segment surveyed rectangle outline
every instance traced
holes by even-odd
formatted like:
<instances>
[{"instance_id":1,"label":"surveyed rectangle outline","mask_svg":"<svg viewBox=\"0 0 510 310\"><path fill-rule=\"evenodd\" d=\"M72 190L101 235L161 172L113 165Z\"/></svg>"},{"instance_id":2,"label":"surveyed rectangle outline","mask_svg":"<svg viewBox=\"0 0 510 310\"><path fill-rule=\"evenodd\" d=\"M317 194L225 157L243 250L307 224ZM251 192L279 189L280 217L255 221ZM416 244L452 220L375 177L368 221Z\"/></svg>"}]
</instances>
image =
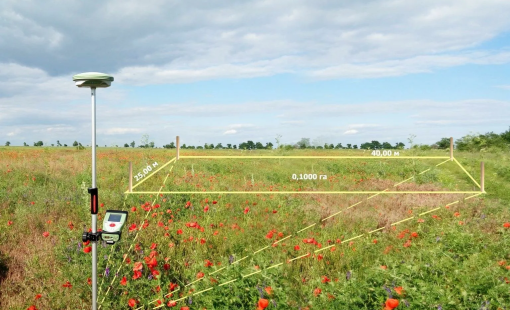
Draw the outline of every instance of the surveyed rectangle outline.
<instances>
[{"instance_id":1,"label":"surveyed rectangle outline","mask_svg":"<svg viewBox=\"0 0 510 310\"><path fill-rule=\"evenodd\" d=\"M124 194L467 194L480 193L480 191L385 191L306 191L157 191L129 191L129 188ZM477 187L481 189L480 185L459 162L455 157L445 156L389 156L385 157L377 156L179 156L179 159L193 158L200 159L223 159L227 158L234 159L310 159L385 159L447 159L436 166L438 166L450 160L455 162L461 168ZM141 184L171 163L177 161L176 156L139 182L132 187L132 190ZM430 168L416 174L418 175L422 174L430 170ZM414 177L414 176L401 182L402 183ZM397 187L400 183L393 186Z\"/></svg>"}]
</instances>

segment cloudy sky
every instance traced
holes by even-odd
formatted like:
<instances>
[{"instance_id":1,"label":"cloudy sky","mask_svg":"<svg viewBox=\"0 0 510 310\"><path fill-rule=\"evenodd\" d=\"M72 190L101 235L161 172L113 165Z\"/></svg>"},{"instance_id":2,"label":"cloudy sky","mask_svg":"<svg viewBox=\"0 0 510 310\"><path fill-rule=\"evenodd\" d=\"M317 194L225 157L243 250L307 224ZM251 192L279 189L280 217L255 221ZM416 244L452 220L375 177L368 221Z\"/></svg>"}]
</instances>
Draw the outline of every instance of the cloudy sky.
<instances>
[{"instance_id":1,"label":"cloudy sky","mask_svg":"<svg viewBox=\"0 0 510 310\"><path fill-rule=\"evenodd\" d=\"M174 141L177 134L185 144L224 143L238 144L248 140L274 143L279 134L283 143L294 143L305 137L317 143L359 144L373 140L408 143L408 136L416 134L415 143L434 143L444 136L458 138L469 133L502 132L510 127L510 6L509 0L438 0L410 1L401 0L325 1L280 0L276 1L135 0L85 1L30 1L2 0L0 7L0 144L10 141L14 145L32 144L40 139L47 145L58 141L69 144L76 140L85 145L91 142L90 90L74 87L72 75L92 71L108 73L115 77L112 87L97 90L97 139L99 146L121 144L133 141L138 145L145 133L158 146Z\"/></svg>"}]
</instances>

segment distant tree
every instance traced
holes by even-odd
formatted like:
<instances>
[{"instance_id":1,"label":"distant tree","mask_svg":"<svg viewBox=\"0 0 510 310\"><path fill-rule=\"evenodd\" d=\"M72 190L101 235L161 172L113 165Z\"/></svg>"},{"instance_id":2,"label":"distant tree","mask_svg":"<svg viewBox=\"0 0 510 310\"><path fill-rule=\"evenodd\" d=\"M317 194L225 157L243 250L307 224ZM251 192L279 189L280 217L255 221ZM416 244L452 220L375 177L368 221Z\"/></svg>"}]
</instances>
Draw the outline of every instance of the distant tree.
<instances>
[{"instance_id":1,"label":"distant tree","mask_svg":"<svg viewBox=\"0 0 510 310\"><path fill-rule=\"evenodd\" d=\"M55 144L51 144L52 148L54 145Z\"/></svg>"},{"instance_id":2,"label":"distant tree","mask_svg":"<svg viewBox=\"0 0 510 310\"><path fill-rule=\"evenodd\" d=\"M129 147L129 145L130 144L126 143L125 142L124 147Z\"/></svg>"},{"instance_id":3,"label":"distant tree","mask_svg":"<svg viewBox=\"0 0 510 310\"><path fill-rule=\"evenodd\" d=\"M354 150L355 149L358 149L358 146L357 145L353 145Z\"/></svg>"},{"instance_id":4,"label":"distant tree","mask_svg":"<svg viewBox=\"0 0 510 310\"><path fill-rule=\"evenodd\" d=\"M255 147L257 149L264 149L264 147L262 143L260 142L256 142Z\"/></svg>"},{"instance_id":5,"label":"distant tree","mask_svg":"<svg viewBox=\"0 0 510 310\"><path fill-rule=\"evenodd\" d=\"M39 142L34 142L34 146L43 146L43 142L41 141L37 141Z\"/></svg>"},{"instance_id":6,"label":"distant tree","mask_svg":"<svg viewBox=\"0 0 510 310\"><path fill-rule=\"evenodd\" d=\"M251 150L255 149L255 143L253 141L249 140L245 143L247 144L247 149Z\"/></svg>"},{"instance_id":7,"label":"distant tree","mask_svg":"<svg viewBox=\"0 0 510 310\"><path fill-rule=\"evenodd\" d=\"M365 142L367 143L363 143L360 145L360 149L373 149L373 147L371 143L369 142Z\"/></svg>"},{"instance_id":8,"label":"distant tree","mask_svg":"<svg viewBox=\"0 0 510 310\"><path fill-rule=\"evenodd\" d=\"M342 143L338 143L335 147L335 149L343 149Z\"/></svg>"},{"instance_id":9,"label":"distant tree","mask_svg":"<svg viewBox=\"0 0 510 310\"><path fill-rule=\"evenodd\" d=\"M268 149L273 149L273 144L271 142L267 142L265 148Z\"/></svg>"},{"instance_id":10,"label":"distant tree","mask_svg":"<svg viewBox=\"0 0 510 310\"><path fill-rule=\"evenodd\" d=\"M57 147L61 147L62 146L60 142L59 141L58 139L57 142Z\"/></svg>"},{"instance_id":11,"label":"distant tree","mask_svg":"<svg viewBox=\"0 0 510 310\"><path fill-rule=\"evenodd\" d=\"M196 149L203 149L205 147L199 146L197 146Z\"/></svg>"},{"instance_id":12,"label":"distant tree","mask_svg":"<svg viewBox=\"0 0 510 310\"><path fill-rule=\"evenodd\" d=\"M233 148L233 149L237 149L237 147L234 143Z\"/></svg>"},{"instance_id":13,"label":"distant tree","mask_svg":"<svg viewBox=\"0 0 510 310\"><path fill-rule=\"evenodd\" d=\"M351 149L351 144L347 144L347 148L350 149Z\"/></svg>"},{"instance_id":14,"label":"distant tree","mask_svg":"<svg viewBox=\"0 0 510 310\"><path fill-rule=\"evenodd\" d=\"M25 142L24 142L24 146L30 146Z\"/></svg>"},{"instance_id":15,"label":"distant tree","mask_svg":"<svg viewBox=\"0 0 510 310\"><path fill-rule=\"evenodd\" d=\"M244 142L239 144L239 149L248 149L248 147L247 143Z\"/></svg>"},{"instance_id":16,"label":"distant tree","mask_svg":"<svg viewBox=\"0 0 510 310\"><path fill-rule=\"evenodd\" d=\"M450 146L450 138L443 137L445 138L441 138L441 140L435 143L438 149L448 149Z\"/></svg>"},{"instance_id":17,"label":"distant tree","mask_svg":"<svg viewBox=\"0 0 510 310\"><path fill-rule=\"evenodd\" d=\"M130 145L133 149L135 146L135 141L132 141L130 144Z\"/></svg>"},{"instance_id":18,"label":"distant tree","mask_svg":"<svg viewBox=\"0 0 510 310\"><path fill-rule=\"evenodd\" d=\"M329 144L325 143L324 145L324 149L329 149Z\"/></svg>"},{"instance_id":19,"label":"distant tree","mask_svg":"<svg viewBox=\"0 0 510 310\"><path fill-rule=\"evenodd\" d=\"M306 147L310 146L310 138L301 138L301 140L296 143L298 148L303 149L308 148Z\"/></svg>"},{"instance_id":20,"label":"distant tree","mask_svg":"<svg viewBox=\"0 0 510 310\"><path fill-rule=\"evenodd\" d=\"M67 147L67 144L64 144L64 147Z\"/></svg>"},{"instance_id":21,"label":"distant tree","mask_svg":"<svg viewBox=\"0 0 510 310\"><path fill-rule=\"evenodd\" d=\"M397 149L404 149L405 145L404 143L400 142L396 143L396 144L394 148Z\"/></svg>"},{"instance_id":22,"label":"distant tree","mask_svg":"<svg viewBox=\"0 0 510 310\"><path fill-rule=\"evenodd\" d=\"M10 146L11 143L8 141L5 143L5 146Z\"/></svg>"},{"instance_id":23,"label":"distant tree","mask_svg":"<svg viewBox=\"0 0 510 310\"><path fill-rule=\"evenodd\" d=\"M393 149L392 145L391 144L387 142L383 142L382 145L382 149Z\"/></svg>"},{"instance_id":24,"label":"distant tree","mask_svg":"<svg viewBox=\"0 0 510 310\"><path fill-rule=\"evenodd\" d=\"M224 148L221 143L218 143L215 147L215 149L223 149Z\"/></svg>"},{"instance_id":25,"label":"distant tree","mask_svg":"<svg viewBox=\"0 0 510 310\"><path fill-rule=\"evenodd\" d=\"M155 144L152 140L149 144L150 149L151 148L154 148Z\"/></svg>"},{"instance_id":26,"label":"distant tree","mask_svg":"<svg viewBox=\"0 0 510 310\"><path fill-rule=\"evenodd\" d=\"M232 145L231 144L227 144L227 149L231 149L232 147Z\"/></svg>"},{"instance_id":27,"label":"distant tree","mask_svg":"<svg viewBox=\"0 0 510 310\"><path fill-rule=\"evenodd\" d=\"M507 142L505 143L510 143L510 126L509 129L506 131L500 134L500 137L505 141Z\"/></svg>"},{"instance_id":28,"label":"distant tree","mask_svg":"<svg viewBox=\"0 0 510 310\"><path fill-rule=\"evenodd\" d=\"M74 141L73 143L73 147L74 145L75 147L79 145L80 144L76 141Z\"/></svg>"},{"instance_id":29,"label":"distant tree","mask_svg":"<svg viewBox=\"0 0 510 310\"><path fill-rule=\"evenodd\" d=\"M321 146L316 146L316 149L323 149L323 147Z\"/></svg>"},{"instance_id":30,"label":"distant tree","mask_svg":"<svg viewBox=\"0 0 510 310\"><path fill-rule=\"evenodd\" d=\"M377 141L373 141L375 140L371 141L372 147L375 149L381 149L382 147L381 143Z\"/></svg>"}]
</instances>

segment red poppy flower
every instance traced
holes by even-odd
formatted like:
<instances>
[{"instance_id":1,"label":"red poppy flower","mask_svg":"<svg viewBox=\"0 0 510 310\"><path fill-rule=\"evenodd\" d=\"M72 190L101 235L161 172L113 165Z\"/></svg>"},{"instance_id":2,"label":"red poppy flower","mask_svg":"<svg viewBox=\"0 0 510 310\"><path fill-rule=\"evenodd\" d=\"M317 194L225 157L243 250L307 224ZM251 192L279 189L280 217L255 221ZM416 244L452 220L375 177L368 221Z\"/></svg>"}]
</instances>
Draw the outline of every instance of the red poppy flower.
<instances>
[{"instance_id":1,"label":"red poppy flower","mask_svg":"<svg viewBox=\"0 0 510 310\"><path fill-rule=\"evenodd\" d=\"M215 200L211 203L216 204L217 204L217 201Z\"/></svg>"},{"instance_id":2,"label":"red poppy flower","mask_svg":"<svg viewBox=\"0 0 510 310\"><path fill-rule=\"evenodd\" d=\"M141 271L134 271L134 275L133 275L132 279L135 280L141 277L142 275Z\"/></svg>"},{"instance_id":3,"label":"red poppy flower","mask_svg":"<svg viewBox=\"0 0 510 310\"><path fill-rule=\"evenodd\" d=\"M206 239L205 238L201 238L200 240L200 244L205 244L206 243Z\"/></svg>"},{"instance_id":4,"label":"red poppy flower","mask_svg":"<svg viewBox=\"0 0 510 310\"><path fill-rule=\"evenodd\" d=\"M404 244L404 245L402 246L407 247L411 246L411 240L407 240Z\"/></svg>"},{"instance_id":5,"label":"red poppy flower","mask_svg":"<svg viewBox=\"0 0 510 310\"><path fill-rule=\"evenodd\" d=\"M91 278L88 278L87 281L88 285L91 285L92 283Z\"/></svg>"},{"instance_id":6,"label":"red poppy flower","mask_svg":"<svg viewBox=\"0 0 510 310\"><path fill-rule=\"evenodd\" d=\"M136 212L137 211L136 207L133 206L131 209L132 212Z\"/></svg>"},{"instance_id":7,"label":"red poppy flower","mask_svg":"<svg viewBox=\"0 0 510 310\"><path fill-rule=\"evenodd\" d=\"M163 267L165 270L169 270L170 269L170 265L167 263L166 264L165 263Z\"/></svg>"},{"instance_id":8,"label":"red poppy flower","mask_svg":"<svg viewBox=\"0 0 510 310\"><path fill-rule=\"evenodd\" d=\"M62 285L63 287L72 288L72 284L68 281L66 281L66 283Z\"/></svg>"},{"instance_id":9,"label":"red poppy flower","mask_svg":"<svg viewBox=\"0 0 510 310\"><path fill-rule=\"evenodd\" d=\"M259 299L258 304L258 308L260 309L264 309L269 306L269 301L266 299Z\"/></svg>"},{"instance_id":10,"label":"red poppy flower","mask_svg":"<svg viewBox=\"0 0 510 310\"><path fill-rule=\"evenodd\" d=\"M204 273L202 272L198 272L196 278L199 279L204 277Z\"/></svg>"},{"instance_id":11,"label":"red poppy flower","mask_svg":"<svg viewBox=\"0 0 510 310\"><path fill-rule=\"evenodd\" d=\"M250 208L248 207L246 207L243 212L245 213L243 214L247 214L250 210Z\"/></svg>"},{"instance_id":12,"label":"red poppy flower","mask_svg":"<svg viewBox=\"0 0 510 310\"><path fill-rule=\"evenodd\" d=\"M412 232L411 236L415 238L419 236L417 232Z\"/></svg>"},{"instance_id":13,"label":"red poppy flower","mask_svg":"<svg viewBox=\"0 0 510 310\"><path fill-rule=\"evenodd\" d=\"M42 295L41 294L37 294L35 297L35 301L36 300L42 297Z\"/></svg>"},{"instance_id":14,"label":"red poppy flower","mask_svg":"<svg viewBox=\"0 0 510 310\"><path fill-rule=\"evenodd\" d=\"M174 307L178 304L174 301L169 301L167 304L168 307Z\"/></svg>"},{"instance_id":15,"label":"red poppy flower","mask_svg":"<svg viewBox=\"0 0 510 310\"><path fill-rule=\"evenodd\" d=\"M157 244L156 243L152 243L150 249L153 250L157 247Z\"/></svg>"},{"instance_id":16,"label":"red poppy flower","mask_svg":"<svg viewBox=\"0 0 510 310\"><path fill-rule=\"evenodd\" d=\"M12 221L8 221L7 224L9 226L13 224L13 222Z\"/></svg>"},{"instance_id":17,"label":"red poppy flower","mask_svg":"<svg viewBox=\"0 0 510 310\"><path fill-rule=\"evenodd\" d=\"M322 290L319 288L315 288L317 289L314 289L313 293L316 297L321 294Z\"/></svg>"},{"instance_id":18,"label":"red poppy flower","mask_svg":"<svg viewBox=\"0 0 510 310\"><path fill-rule=\"evenodd\" d=\"M375 244L377 244L378 240L376 239L375 238L372 242Z\"/></svg>"},{"instance_id":19,"label":"red poppy flower","mask_svg":"<svg viewBox=\"0 0 510 310\"><path fill-rule=\"evenodd\" d=\"M332 281L326 276L322 276L322 280L321 281L322 283L326 283Z\"/></svg>"},{"instance_id":20,"label":"red poppy flower","mask_svg":"<svg viewBox=\"0 0 510 310\"><path fill-rule=\"evenodd\" d=\"M272 239L273 237L273 232L271 231L267 233L266 236L267 239Z\"/></svg>"},{"instance_id":21,"label":"red poppy flower","mask_svg":"<svg viewBox=\"0 0 510 310\"><path fill-rule=\"evenodd\" d=\"M48 237L49 236L49 232L43 232L43 234L41 234L45 237Z\"/></svg>"},{"instance_id":22,"label":"red poppy flower","mask_svg":"<svg viewBox=\"0 0 510 310\"><path fill-rule=\"evenodd\" d=\"M205 212L209 211L209 207L210 206L206 205L203 210L205 211L203 212Z\"/></svg>"},{"instance_id":23,"label":"red poppy flower","mask_svg":"<svg viewBox=\"0 0 510 310\"><path fill-rule=\"evenodd\" d=\"M172 283L172 281L169 285L169 289L170 291L174 291L175 289L176 287L177 289L178 285L177 283Z\"/></svg>"},{"instance_id":24,"label":"red poppy flower","mask_svg":"<svg viewBox=\"0 0 510 310\"><path fill-rule=\"evenodd\" d=\"M323 255L321 254L320 253L317 257L317 258L319 261L323 259Z\"/></svg>"},{"instance_id":25,"label":"red poppy flower","mask_svg":"<svg viewBox=\"0 0 510 310\"><path fill-rule=\"evenodd\" d=\"M211 261L207 260L205 260L205 267L209 267L214 265Z\"/></svg>"},{"instance_id":26,"label":"red poppy flower","mask_svg":"<svg viewBox=\"0 0 510 310\"><path fill-rule=\"evenodd\" d=\"M420 218L420 219L417 220L418 223L422 223L426 221L424 220Z\"/></svg>"},{"instance_id":27,"label":"red poppy flower","mask_svg":"<svg viewBox=\"0 0 510 310\"><path fill-rule=\"evenodd\" d=\"M131 306L131 308L135 307L135 306L137 302L135 299L129 299L128 304L130 308Z\"/></svg>"},{"instance_id":28,"label":"red poppy flower","mask_svg":"<svg viewBox=\"0 0 510 310\"><path fill-rule=\"evenodd\" d=\"M182 229L178 229L177 232L177 234L182 234L183 233Z\"/></svg>"},{"instance_id":29,"label":"red poppy flower","mask_svg":"<svg viewBox=\"0 0 510 310\"><path fill-rule=\"evenodd\" d=\"M297 250L295 251L300 250L299 244L298 246L297 244L294 248L294 250Z\"/></svg>"},{"instance_id":30,"label":"red poppy flower","mask_svg":"<svg viewBox=\"0 0 510 310\"><path fill-rule=\"evenodd\" d=\"M127 280L125 276L124 276L120 282L120 284L125 286L127 284Z\"/></svg>"},{"instance_id":31,"label":"red poppy flower","mask_svg":"<svg viewBox=\"0 0 510 310\"><path fill-rule=\"evenodd\" d=\"M141 262L135 262L134 264L133 271L138 271L142 270L143 266Z\"/></svg>"},{"instance_id":32,"label":"red poppy flower","mask_svg":"<svg viewBox=\"0 0 510 310\"><path fill-rule=\"evenodd\" d=\"M399 305L399 301L395 299L387 299L387 301L385 303L386 309L390 309L390 310L395 308Z\"/></svg>"},{"instance_id":33,"label":"red poppy flower","mask_svg":"<svg viewBox=\"0 0 510 310\"><path fill-rule=\"evenodd\" d=\"M510 222L507 222L503 224L503 227L508 228L510 228Z\"/></svg>"},{"instance_id":34,"label":"red poppy flower","mask_svg":"<svg viewBox=\"0 0 510 310\"><path fill-rule=\"evenodd\" d=\"M189 307L185 306L183 307L181 307L180 310L189 310Z\"/></svg>"},{"instance_id":35,"label":"red poppy flower","mask_svg":"<svg viewBox=\"0 0 510 310\"><path fill-rule=\"evenodd\" d=\"M403 287L401 286L397 287L394 288L394 289L397 294L402 295Z\"/></svg>"},{"instance_id":36,"label":"red poppy flower","mask_svg":"<svg viewBox=\"0 0 510 310\"><path fill-rule=\"evenodd\" d=\"M31 306L26 309L28 310L38 310L35 305L31 305Z\"/></svg>"},{"instance_id":37,"label":"red poppy flower","mask_svg":"<svg viewBox=\"0 0 510 310\"><path fill-rule=\"evenodd\" d=\"M134 222L129 228L129 232L130 232L137 229L137 226Z\"/></svg>"},{"instance_id":38,"label":"red poppy flower","mask_svg":"<svg viewBox=\"0 0 510 310\"><path fill-rule=\"evenodd\" d=\"M265 290L268 295L271 295L272 293L272 289L269 285L268 287L265 287Z\"/></svg>"},{"instance_id":39,"label":"red poppy flower","mask_svg":"<svg viewBox=\"0 0 510 310\"><path fill-rule=\"evenodd\" d=\"M387 268L387 266L383 265L381 265L380 268L384 270L388 269Z\"/></svg>"},{"instance_id":40,"label":"red poppy flower","mask_svg":"<svg viewBox=\"0 0 510 310\"><path fill-rule=\"evenodd\" d=\"M91 246L87 246L89 247L85 247L83 250L84 253L88 253L91 252L92 248Z\"/></svg>"}]
</instances>

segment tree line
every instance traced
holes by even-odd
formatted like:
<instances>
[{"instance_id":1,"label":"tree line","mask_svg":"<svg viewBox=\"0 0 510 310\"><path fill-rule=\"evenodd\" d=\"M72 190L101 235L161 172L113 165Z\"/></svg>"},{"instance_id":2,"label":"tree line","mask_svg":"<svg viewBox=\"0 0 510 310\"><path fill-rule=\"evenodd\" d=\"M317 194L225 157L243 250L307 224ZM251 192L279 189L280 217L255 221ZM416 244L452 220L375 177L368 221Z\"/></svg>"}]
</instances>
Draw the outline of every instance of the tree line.
<instances>
[{"instance_id":1,"label":"tree line","mask_svg":"<svg viewBox=\"0 0 510 310\"><path fill-rule=\"evenodd\" d=\"M484 134L470 134L454 141L454 148L458 150L475 151L479 151L485 149L506 149L510 148L510 127L505 132L498 134L491 131ZM229 143L224 146L221 142L215 145L212 143L205 143L204 146L199 145L197 146L182 144L181 149L238 149L245 150L268 149L273 149L274 145L270 142L262 143L249 140L238 145ZM326 143L323 145L311 145L310 138L302 138L296 144L280 144L277 138L277 148L292 149L358 149L358 145L336 143L338 144ZM404 149L405 143L399 142L392 145L388 142L380 142L376 140L360 144L359 149L369 149L373 150L382 149ZM432 145L420 144L412 145L411 148L424 150L435 149L448 149L450 146L450 138L444 137ZM143 142L137 147L135 141L125 143L123 147L140 148L156 148L155 142L148 142L148 136L146 135ZM170 149L176 148L175 141L162 146L163 148ZM84 147L80 142L74 141L72 146L82 150ZM40 147L44 145L42 141L33 142L33 146ZM56 147L67 147L67 144L62 144L57 139ZM11 144L8 140L4 146L10 146ZM25 141L23 146L29 146ZM55 144L50 145L55 147Z\"/></svg>"}]
</instances>

